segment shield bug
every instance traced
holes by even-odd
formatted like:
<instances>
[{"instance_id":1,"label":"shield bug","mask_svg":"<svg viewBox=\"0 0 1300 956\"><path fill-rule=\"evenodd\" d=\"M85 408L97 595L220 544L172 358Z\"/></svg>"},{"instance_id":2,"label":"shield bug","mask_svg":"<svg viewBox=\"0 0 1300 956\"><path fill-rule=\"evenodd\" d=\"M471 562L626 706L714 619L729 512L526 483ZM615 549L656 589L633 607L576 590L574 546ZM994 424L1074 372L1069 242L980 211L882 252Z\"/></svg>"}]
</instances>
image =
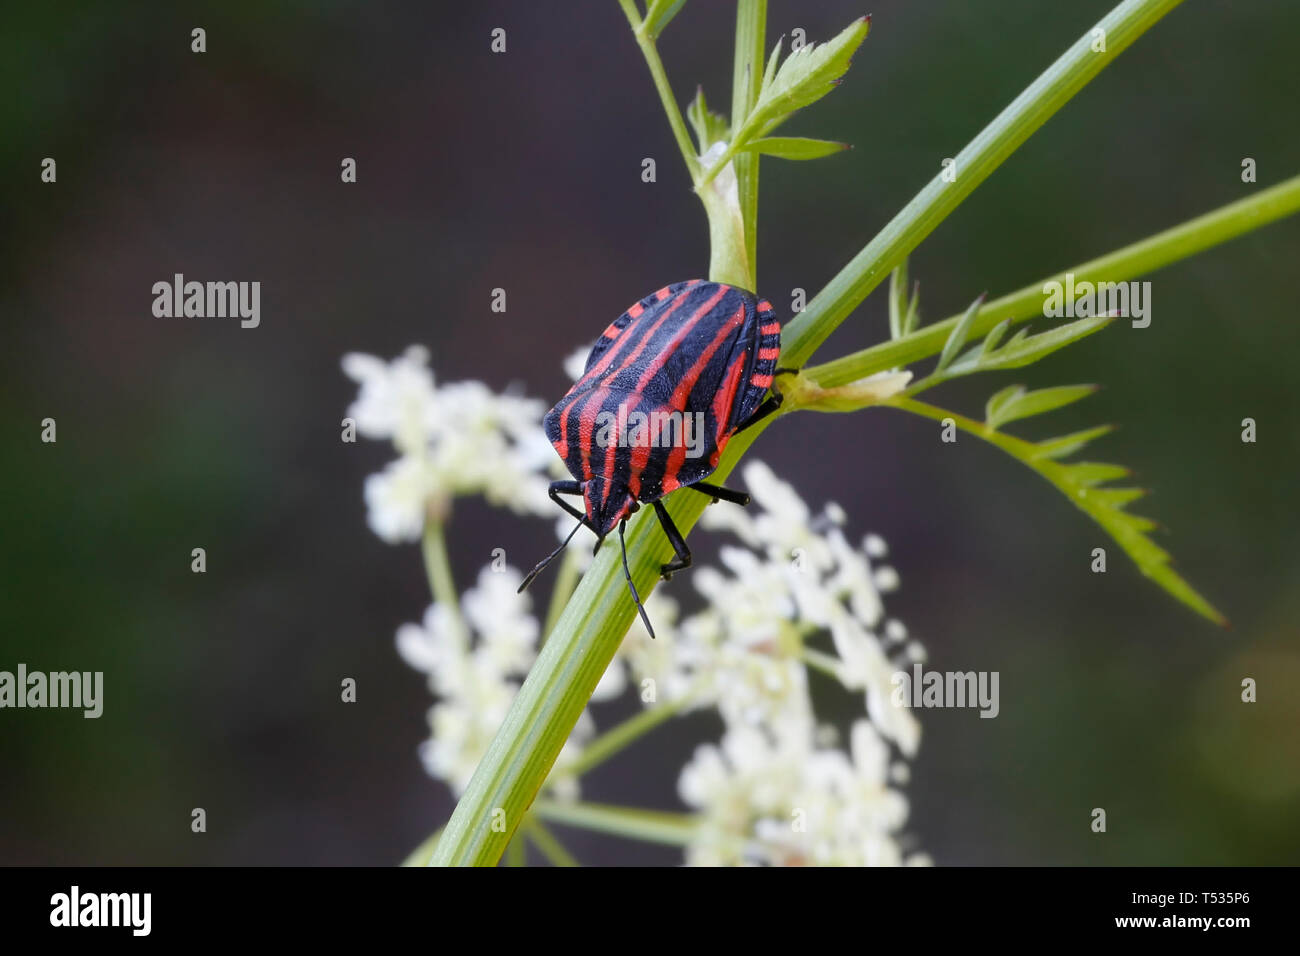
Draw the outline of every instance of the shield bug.
<instances>
[{"instance_id":1,"label":"shield bug","mask_svg":"<svg viewBox=\"0 0 1300 956\"><path fill-rule=\"evenodd\" d=\"M645 504L652 504L676 557L660 569L664 579L691 565L691 553L661 499L678 488L690 488L718 500L747 505L749 495L703 481L714 471L729 438L774 412L782 402L779 391L768 396L775 376L789 371L777 368L781 328L769 302L733 286L696 279L669 285L635 303L606 328L589 355L583 375L544 418L544 430L574 479L550 484L549 496L579 521L567 539L525 577L520 592L558 555L584 524L597 534L596 548L617 527L622 548L624 576L648 631L654 633L628 570L624 530L627 518ZM561 498L560 494L583 498L583 511Z\"/></svg>"}]
</instances>

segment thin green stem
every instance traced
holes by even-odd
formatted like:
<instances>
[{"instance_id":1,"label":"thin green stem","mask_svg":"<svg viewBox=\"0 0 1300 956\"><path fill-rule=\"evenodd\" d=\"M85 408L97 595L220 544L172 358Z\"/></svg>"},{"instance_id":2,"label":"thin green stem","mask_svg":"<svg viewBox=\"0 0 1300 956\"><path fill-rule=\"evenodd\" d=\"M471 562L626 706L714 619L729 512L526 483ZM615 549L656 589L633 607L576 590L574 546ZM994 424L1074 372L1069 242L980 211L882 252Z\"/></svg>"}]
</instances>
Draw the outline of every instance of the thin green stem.
<instances>
[{"instance_id":1,"label":"thin green stem","mask_svg":"<svg viewBox=\"0 0 1300 956\"><path fill-rule=\"evenodd\" d=\"M1065 269L982 306L972 324L968 338L971 342L988 333L996 325L1007 318L1014 325L1043 315L1044 287L1049 282L1065 283L1067 274L1074 274L1075 282L1124 281L1157 270L1300 211L1300 174L1247 198L1229 204L1100 257ZM899 367L939 353L951 332L963 316L957 315L904 336L804 370L806 375L825 388L839 386L888 369Z\"/></svg>"},{"instance_id":2,"label":"thin green stem","mask_svg":"<svg viewBox=\"0 0 1300 956\"><path fill-rule=\"evenodd\" d=\"M753 109L757 101L764 63L767 8L767 0L739 0L737 7L731 127L732 131L738 131ZM749 275L756 284L758 183L760 158L758 152L748 151L734 159ZM731 157L727 155L714 167L709 178ZM729 154L735 141L734 135L728 149Z\"/></svg>"},{"instance_id":3,"label":"thin green stem","mask_svg":"<svg viewBox=\"0 0 1300 956\"><path fill-rule=\"evenodd\" d=\"M687 701L681 700L655 705L644 709L599 736L584 748L581 756L569 769L574 776L582 775L605 761L645 734L681 713Z\"/></svg>"},{"instance_id":4,"label":"thin green stem","mask_svg":"<svg viewBox=\"0 0 1300 956\"><path fill-rule=\"evenodd\" d=\"M446 545L444 527L441 521L429 518L426 522L422 540L422 551L431 591L435 601L449 608L463 651L468 649L468 632L460 609L459 595L454 582Z\"/></svg>"},{"instance_id":5,"label":"thin green stem","mask_svg":"<svg viewBox=\"0 0 1300 956\"><path fill-rule=\"evenodd\" d=\"M843 675L839 660L833 656L812 648L804 647L801 653L801 658L805 663L839 681Z\"/></svg>"},{"instance_id":6,"label":"thin green stem","mask_svg":"<svg viewBox=\"0 0 1300 956\"><path fill-rule=\"evenodd\" d=\"M678 846L685 846L692 838L696 825L695 818L689 814L634 809L587 803L568 803L550 800L538 800L533 809L535 815L552 822L643 841Z\"/></svg>"},{"instance_id":7,"label":"thin green stem","mask_svg":"<svg viewBox=\"0 0 1300 956\"><path fill-rule=\"evenodd\" d=\"M1181 0L1124 0L1096 25L1105 33L1105 52L1094 52L1094 31L1086 32L989 124L957 156L950 170L943 169L844 267L782 331L783 347L781 365L800 368L816 349L891 271L1011 154L1095 76Z\"/></svg>"},{"instance_id":8,"label":"thin green stem","mask_svg":"<svg viewBox=\"0 0 1300 956\"><path fill-rule=\"evenodd\" d=\"M506 853L506 865L512 867L521 867L526 865L526 841L522 835L517 833L508 846Z\"/></svg>"},{"instance_id":9,"label":"thin green stem","mask_svg":"<svg viewBox=\"0 0 1300 956\"><path fill-rule=\"evenodd\" d=\"M580 865L555 836L535 816L530 818L526 825L527 835L552 864L559 867L576 867Z\"/></svg>"},{"instance_id":10,"label":"thin green stem","mask_svg":"<svg viewBox=\"0 0 1300 956\"><path fill-rule=\"evenodd\" d=\"M432 865L494 865L529 808L637 612L623 579L619 548L605 546L580 581L463 794L434 853ZM671 546L658 526L653 509L642 509L628 525L627 556L632 578L643 599L658 585L661 566L672 557ZM686 535L704 511L708 498L687 491L671 494L664 500L674 524ZM724 482L739 459L772 420L768 419L730 439L712 480ZM504 814L505 828L496 827L494 809Z\"/></svg>"},{"instance_id":11,"label":"thin green stem","mask_svg":"<svg viewBox=\"0 0 1300 956\"><path fill-rule=\"evenodd\" d=\"M632 0L618 0L631 26L635 39L643 54L678 146L693 183L699 179L700 165L685 122L671 88L654 40L644 32L641 19Z\"/></svg>"}]
</instances>

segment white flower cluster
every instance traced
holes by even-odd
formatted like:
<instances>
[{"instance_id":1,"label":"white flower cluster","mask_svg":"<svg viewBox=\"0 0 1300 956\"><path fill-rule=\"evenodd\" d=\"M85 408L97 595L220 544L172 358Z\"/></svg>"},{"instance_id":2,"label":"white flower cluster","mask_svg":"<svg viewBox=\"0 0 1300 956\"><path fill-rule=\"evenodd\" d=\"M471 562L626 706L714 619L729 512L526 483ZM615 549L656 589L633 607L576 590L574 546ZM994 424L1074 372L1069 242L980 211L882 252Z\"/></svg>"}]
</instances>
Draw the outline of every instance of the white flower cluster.
<instances>
[{"instance_id":1,"label":"white flower cluster","mask_svg":"<svg viewBox=\"0 0 1300 956\"><path fill-rule=\"evenodd\" d=\"M539 401L508 394L494 394L484 383L472 381L436 386L425 349L415 345L391 362L356 352L343 357L343 371L361 386L358 396L347 412L362 437L392 441L400 457L366 480L365 493L370 528L389 544L419 539L429 512L442 515L456 495L482 495L492 504L523 513L550 515L553 507L547 496L547 472L556 456L538 426L545 407Z\"/></svg>"},{"instance_id":2,"label":"white flower cluster","mask_svg":"<svg viewBox=\"0 0 1300 956\"><path fill-rule=\"evenodd\" d=\"M899 621L885 620L881 594L899 586L894 568L872 564L886 555L885 543L873 534L855 549L843 535L844 513L834 504L815 516L793 489L759 461L744 467L744 482L754 501L748 509L722 504L705 509L702 526L732 532L746 547L724 546L719 557L722 568L698 567L691 572L696 589L708 600L705 609L677 622L674 603L653 599L647 606L660 636L653 642L637 623L613 666L626 665L639 687L652 680L662 700L718 709L726 727L721 744L701 746L678 780L682 799L701 814L701 824L688 850L688 862L703 865L752 863L877 865L905 862L897 837L907 817L907 802L889 783L906 777L907 764L889 761L891 743L910 758L919 744L919 726L910 711L891 704L892 678L900 656L922 654ZM854 724L848 753L834 745L835 731L816 720L808 684L809 667L828 674L849 691L864 694L867 718Z\"/></svg>"},{"instance_id":3,"label":"white flower cluster","mask_svg":"<svg viewBox=\"0 0 1300 956\"><path fill-rule=\"evenodd\" d=\"M398 630L396 640L399 653L411 667L428 675L429 688L439 699L429 712L431 738L422 745L420 755L428 774L447 783L458 796L464 792L477 765L502 724L513 698L536 658L539 624L531 612L529 595L516 593L523 576L514 567L494 570L490 567L482 569L477 584L461 597L462 620L453 609L436 602L427 609L422 624L405 624ZM569 770L596 731L593 719L584 711L560 754L546 785L561 799L572 799L578 796L578 783ZM605 686L605 692L621 693L622 687ZM592 699L605 699L598 693Z\"/></svg>"}]
</instances>

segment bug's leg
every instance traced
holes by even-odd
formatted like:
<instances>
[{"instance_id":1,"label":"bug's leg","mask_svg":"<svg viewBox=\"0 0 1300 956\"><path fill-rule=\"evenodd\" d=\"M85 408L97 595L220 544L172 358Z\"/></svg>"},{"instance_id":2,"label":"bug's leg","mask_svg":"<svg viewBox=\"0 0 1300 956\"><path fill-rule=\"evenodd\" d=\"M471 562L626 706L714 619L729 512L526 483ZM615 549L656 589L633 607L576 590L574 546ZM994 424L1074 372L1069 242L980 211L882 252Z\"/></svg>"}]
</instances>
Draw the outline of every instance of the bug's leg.
<instances>
[{"instance_id":1,"label":"bug's leg","mask_svg":"<svg viewBox=\"0 0 1300 956\"><path fill-rule=\"evenodd\" d=\"M553 501L574 517L585 521L585 515L567 502L560 499L558 495L563 494L581 496L583 492L580 484L577 480L553 481L548 488L548 495Z\"/></svg>"},{"instance_id":2,"label":"bug's leg","mask_svg":"<svg viewBox=\"0 0 1300 956\"><path fill-rule=\"evenodd\" d=\"M582 495L581 483L574 481L555 481L548 487L548 494L553 501L578 520L578 524L565 540L526 576L518 589L517 593L522 593L542 570L561 553L581 526L588 524L585 514L579 511L567 502L560 499L558 494Z\"/></svg>"},{"instance_id":3,"label":"bug's leg","mask_svg":"<svg viewBox=\"0 0 1300 956\"><path fill-rule=\"evenodd\" d=\"M776 412L784 401L784 397L781 393L776 392L765 400L746 421L739 425L733 434L737 434L751 427Z\"/></svg>"},{"instance_id":4,"label":"bug's leg","mask_svg":"<svg viewBox=\"0 0 1300 956\"><path fill-rule=\"evenodd\" d=\"M579 522L561 544L545 558L535 566L533 570L526 576L516 592L521 593L529 586L539 573L547 567L567 546L577 530L587 523L585 516L579 516Z\"/></svg>"},{"instance_id":5,"label":"bug's leg","mask_svg":"<svg viewBox=\"0 0 1300 956\"><path fill-rule=\"evenodd\" d=\"M691 484L687 487L710 496L715 500L722 500L742 506L750 505L751 499L750 494L702 481Z\"/></svg>"},{"instance_id":6,"label":"bug's leg","mask_svg":"<svg viewBox=\"0 0 1300 956\"><path fill-rule=\"evenodd\" d=\"M664 531L675 553L674 560L661 566L661 577L665 580L670 579L673 573L690 567L692 563L692 554L661 501L657 499L654 503L655 510Z\"/></svg>"},{"instance_id":7,"label":"bug's leg","mask_svg":"<svg viewBox=\"0 0 1300 956\"><path fill-rule=\"evenodd\" d=\"M737 434L754 425L766 418L778 410L784 401L784 395L779 391L773 390L773 394L762 403L749 418L739 425L733 434ZM800 370L780 367L774 370L773 377L788 374L797 374Z\"/></svg>"},{"instance_id":8,"label":"bug's leg","mask_svg":"<svg viewBox=\"0 0 1300 956\"><path fill-rule=\"evenodd\" d=\"M655 633L631 577L627 559L624 531L627 519L621 519L619 525L619 534L622 551L622 563L626 581L642 620L651 638L655 638Z\"/></svg>"}]
</instances>

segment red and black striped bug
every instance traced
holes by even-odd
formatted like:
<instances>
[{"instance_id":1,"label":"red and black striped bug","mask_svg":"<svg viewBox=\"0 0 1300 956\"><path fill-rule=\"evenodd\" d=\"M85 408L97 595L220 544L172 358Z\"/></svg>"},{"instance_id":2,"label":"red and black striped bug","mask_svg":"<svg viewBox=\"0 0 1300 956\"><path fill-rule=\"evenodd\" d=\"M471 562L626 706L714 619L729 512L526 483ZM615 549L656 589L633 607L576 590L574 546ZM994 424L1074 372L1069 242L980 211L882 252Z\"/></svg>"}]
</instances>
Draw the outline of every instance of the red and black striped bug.
<instances>
[{"instance_id":1,"label":"red and black striped bug","mask_svg":"<svg viewBox=\"0 0 1300 956\"><path fill-rule=\"evenodd\" d=\"M523 591L585 524L597 534L597 548L617 526L623 551L623 573L648 631L654 633L629 573L624 535L625 520L643 504L652 504L676 557L660 569L664 579L691 565L691 552L660 499L678 488L690 488L719 500L748 505L749 495L703 481L714 471L729 438L774 412L783 400L779 391L768 396L774 377L787 371L776 366L780 350L780 325L769 302L737 287L697 279L672 284L640 300L609 325L591 351L583 375L545 417L544 430L575 480L551 483L549 496L580 522L561 545L531 571L518 590ZM584 512L560 499L559 495L582 496Z\"/></svg>"}]
</instances>

